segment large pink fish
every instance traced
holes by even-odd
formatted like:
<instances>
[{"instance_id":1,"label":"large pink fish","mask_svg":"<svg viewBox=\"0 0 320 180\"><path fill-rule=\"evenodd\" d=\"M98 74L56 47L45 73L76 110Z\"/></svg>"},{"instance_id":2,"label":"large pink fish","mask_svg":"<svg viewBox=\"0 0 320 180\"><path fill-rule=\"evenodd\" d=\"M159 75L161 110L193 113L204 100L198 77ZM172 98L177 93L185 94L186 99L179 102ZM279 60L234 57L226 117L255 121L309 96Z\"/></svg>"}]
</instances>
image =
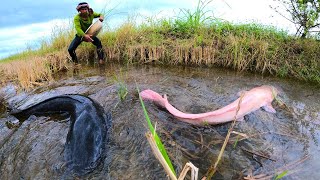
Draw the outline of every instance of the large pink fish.
<instances>
[{"instance_id":1,"label":"large pink fish","mask_svg":"<svg viewBox=\"0 0 320 180\"><path fill-rule=\"evenodd\" d=\"M174 107L169 103L166 95L163 97L158 93L148 89L141 92L140 95L143 100L148 100L152 101L159 106L165 108L173 115L179 119L185 122L197 125L213 124L217 124L229 122L234 120L235 118L239 121L243 120L243 117L248 114L259 109L261 107L267 111L272 113L276 112L271 104L277 95L278 92L276 88L269 86L264 85L264 86L257 87L250 90L241 92L241 96L236 100L230 104L220 109L211 112L196 114L191 114L185 113L180 111ZM240 99L240 108L238 109Z\"/></svg>"}]
</instances>

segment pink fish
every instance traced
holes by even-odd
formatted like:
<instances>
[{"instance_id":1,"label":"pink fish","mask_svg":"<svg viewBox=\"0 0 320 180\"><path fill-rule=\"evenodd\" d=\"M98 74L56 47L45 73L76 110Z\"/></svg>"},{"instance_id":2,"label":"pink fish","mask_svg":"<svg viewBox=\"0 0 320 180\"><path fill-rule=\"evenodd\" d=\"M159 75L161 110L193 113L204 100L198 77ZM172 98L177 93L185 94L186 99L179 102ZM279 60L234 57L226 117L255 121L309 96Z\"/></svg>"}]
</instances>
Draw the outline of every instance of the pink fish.
<instances>
[{"instance_id":1,"label":"pink fish","mask_svg":"<svg viewBox=\"0 0 320 180\"><path fill-rule=\"evenodd\" d=\"M268 86L264 85L264 86L257 87L250 90L241 92L240 97L236 100L230 104L220 109L213 111L205 113L195 114L191 114L185 113L180 111L174 107L169 103L166 95L163 97L158 93L148 89L141 92L140 95L143 100L149 100L153 102L159 106L167 109L172 115L185 122L190 123L196 125L215 124L219 124L228 122L232 121L236 118L238 121L242 121L244 116L252 112L257 110L261 107L265 109L267 112L276 113L275 109L270 105L277 95L278 90L272 86ZM240 99L240 108L238 108Z\"/></svg>"}]
</instances>

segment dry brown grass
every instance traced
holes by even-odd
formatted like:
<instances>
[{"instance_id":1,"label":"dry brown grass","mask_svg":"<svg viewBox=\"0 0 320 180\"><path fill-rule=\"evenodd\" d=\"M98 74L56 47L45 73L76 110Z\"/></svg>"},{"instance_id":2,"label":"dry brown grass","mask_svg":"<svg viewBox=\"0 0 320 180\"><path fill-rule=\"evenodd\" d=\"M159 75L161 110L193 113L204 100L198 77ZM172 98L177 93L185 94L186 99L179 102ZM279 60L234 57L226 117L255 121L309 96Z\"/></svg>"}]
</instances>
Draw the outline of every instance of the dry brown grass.
<instances>
[{"instance_id":1,"label":"dry brown grass","mask_svg":"<svg viewBox=\"0 0 320 180\"><path fill-rule=\"evenodd\" d=\"M55 80L53 78L53 74L62 70L67 69L68 64L66 54L62 52L58 52L54 54L50 54L44 57L42 56L35 56L25 59L23 59L1 64L0 68L0 72L4 75L0 77L3 83L12 82L18 84L22 88L27 90L40 85L44 82Z\"/></svg>"},{"instance_id":2,"label":"dry brown grass","mask_svg":"<svg viewBox=\"0 0 320 180\"><path fill-rule=\"evenodd\" d=\"M129 46L127 49L126 53L128 56L128 62L131 63L138 59L140 63L148 63L148 62L164 60L165 58L165 47L163 46L141 45L138 45L134 46Z\"/></svg>"},{"instance_id":3,"label":"dry brown grass","mask_svg":"<svg viewBox=\"0 0 320 180\"><path fill-rule=\"evenodd\" d=\"M276 75L284 77L288 76L303 80L313 80L319 83L320 81L318 53L317 41L310 44L292 41L282 47L277 45L278 42L270 42L252 37L239 37L232 35L227 36L222 39L214 38L201 45L196 45L194 39L171 39L159 40L158 45L147 42L141 41L141 36L130 25L126 25L117 32L112 45L104 45L104 50L108 61L112 61L132 63L146 63L153 62L161 64L177 65L214 66L231 68L240 71L249 71ZM0 68L1 82L16 81L24 88L28 89L40 84L45 81L49 81L53 80L52 74L66 68L67 64L66 41L60 44L64 49L48 55L35 55L7 63L2 63ZM88 61L96 58L95 47L88 43L84 43L76 50L80 61ZM311 45L316 47L310 48L306 47Z\"/></svg>"},{"instance_id":4,"label":"dry brown grass","mask_svg":"<svg viewBox=\"0 0 320 180\"><path fill-rule=\"evenodd\" d=\"M98 36L101 39L106 56L107 61L114 61L122 63L140 63L142 64L151 62L155 63L173 65L179 65L227 67L239 71L248 71L285 77L289 77L307 81L313 81L320 85L320 47L318 41L311 39L298 39L281 35L269 30L265 30L254 26L234 27L229 24L223 24L219 26L207 27L196 33L188 34L184 34L177 29L175 29L168 24L164 26L146 25L138 28L134 23L126 22L115 31L102 33ZM67 49L70 42L71 42L75 32L61 29L53 37L50 44L44 42L39 52L27 52L12 58L15 60L6 63L2 63L0 68L1 82L5 82L17 80L23 88L30 88L41 82L53 80L52 74L61 69L60 65L54 63L66 61ZM78 60L83 62L96 59L96 51L94 46L90 43L82 43L77 50ZM53 70L50 69L48 64L52 64ZM51 54L56 51L54 56L47 54Z\"/></svg>"},{"instance_id":5,"label":"dry brown grass","mask_svg":"<svg viewBox=\"0 0 320 180\"><path fill-rule=\"evenodd\" d=\"M320 83L320 53L318 42L309 40L309 44L303 40L291 40L287 42L269 41L258 39L252 36L246 37L235 36L231 34L221 39L212 38L212 40L198 46L193 39L183 39L185 40L173 39L159 40L158 45L141 42L138 37L131 36L131 41L118 46L123 47L117 52L117 56L110 56L122 61L126 60L130 63L137 63L158 62L162 64L181 65L207 66L209 67L214 66L230 68L239 71L248 71L274 75L282 77L289 77L307 81L312 81ZM313 49L308 47L313 45Z\"/></svg>"}]
</instances>

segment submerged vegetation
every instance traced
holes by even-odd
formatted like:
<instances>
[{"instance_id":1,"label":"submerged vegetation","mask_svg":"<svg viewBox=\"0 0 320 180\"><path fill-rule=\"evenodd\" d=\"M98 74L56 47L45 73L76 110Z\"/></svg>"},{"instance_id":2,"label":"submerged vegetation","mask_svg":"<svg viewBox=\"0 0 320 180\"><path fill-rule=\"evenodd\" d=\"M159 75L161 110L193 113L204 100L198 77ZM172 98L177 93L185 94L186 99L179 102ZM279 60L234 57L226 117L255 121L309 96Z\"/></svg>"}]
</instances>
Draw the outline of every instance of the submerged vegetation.
<instances>
[{"instance_id":1,"label":"submerged vegetation","mask_svg":"<svg viewBox=\"0 0 320 180\"><path fill-rule=\"evenodd\" d=\"M117 83L117 93L120 101L124 101L128 93L127 85L126 84L123 79L123 75L121 69L120 72L118 76L116 75L115 74L113 78L115 83L116 85Z\"/></svg>"},{"instance_id":2,"label":"submerged vegetation","mask_svg":"<svg viewBox=\"0 0 320 180\"><path fill-rule=\"evenodd\" d=\"M288 77L320 84L320 44L317 40L312 38L300 39L292 36L285 32L272 27L252 23L246 24L234 24L216 19L209 15L209 11L205 11L205 6L212 1L200 2L194 13L188 10L182 10L180 15L174 18L157 19L149 17L146 22L138 25L134 22L128 21L115 30L102 32L99 36L103 44L108 62L114 61L122 63L160 63L158 64L226 67L240 71L249 71L283 77ZM75 33L72 27L56 29L49 42L43 42L38 50L30 50L10 57L0 61L1 83L10 80L16 80L23 88L30 88L39 83L52 79L52 74L69 68L67 48ZM95 59L95 49L90 43L83 43L76 51L81 62Z\"/></svg>"}]
</instances>

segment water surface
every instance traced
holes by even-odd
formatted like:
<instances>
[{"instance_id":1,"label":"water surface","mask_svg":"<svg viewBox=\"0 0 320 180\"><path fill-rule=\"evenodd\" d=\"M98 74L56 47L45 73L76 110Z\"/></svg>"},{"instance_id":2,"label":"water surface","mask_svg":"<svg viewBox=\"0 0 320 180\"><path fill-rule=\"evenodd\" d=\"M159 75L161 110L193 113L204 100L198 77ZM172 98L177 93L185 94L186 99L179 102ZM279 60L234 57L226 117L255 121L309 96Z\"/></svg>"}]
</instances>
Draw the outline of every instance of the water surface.
<instances>
[{"instance_id":1,"label":"water surface","mask_svg":"<svg viewBox=\"0 0 320 180\"><path fill-rule=\"evenodd\" d=\"M9 107L23 109L50 97L62 94L78 94L87 95L101 104L105 109L112 112L113 120L111 142L108 146L107 157L104 163L92 173L82 178L107 179L167 179L166 174L160 164L155 158L144 135L148 130L136 89L137 84L140 90L151 89L161 94L166 94L173 105L183 112L198 113L212 111L222 107L236 100L238 92L263 85L273 85L281 90L280 98L285 103L286 107L281 106L274 102L277 114L271 114L260 109L246 116L244 122L237 122L234 131L246 134L248 138L242 139L233 134L226 149L214 179L241 179L249 174L256 175L264 174L270 177L288 170L288 175L283 179L319 179L320 155L319 141L320 123L320 95L319 88L308 84L291 80L286 80L247 73L239 73L224 69L181 67L160 67L151 65L122 67L113 63L104 68L83 66L79 71L63 74L56 82L52 82L31 92L16 92L14 87L8 86L2 89L2 96ZM0 105L2 115L0 121L0 172L2 179L55 179L64 177L65 167L63 155L65 141L69 126L69 119L53 117L32 117L10 129L7 123L15 120L4 112L5 106ZM199 168L200 177L204 176L210 166L215 162L231 123L219 125L199 127L182 122L175 118L166 111L149 102L145 102L150 118L156 125L157 130L169 154L177 173L180 173L185 163L190 161ZM124 101L120 101L118 94L119 83L127 85L128 93Z\"/></svg>"}]
</instances>

